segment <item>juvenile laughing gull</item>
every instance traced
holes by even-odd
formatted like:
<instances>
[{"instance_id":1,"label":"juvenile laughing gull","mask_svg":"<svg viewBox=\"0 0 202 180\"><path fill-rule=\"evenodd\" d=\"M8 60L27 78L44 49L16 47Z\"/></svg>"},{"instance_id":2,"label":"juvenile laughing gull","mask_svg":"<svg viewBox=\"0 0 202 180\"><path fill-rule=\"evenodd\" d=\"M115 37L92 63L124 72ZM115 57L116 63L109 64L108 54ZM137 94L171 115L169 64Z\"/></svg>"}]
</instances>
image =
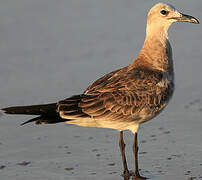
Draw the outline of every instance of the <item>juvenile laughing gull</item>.
<instances>
[{"instance_id":1,"label":"juvenile laughing gull","mask_svg":"<svg viewBox=\"0 0 202 180\"><path fill-rule=\"evenodd\" d=\"M138 157L137 134L138 128L140 124L153 118L163 110L171 98L174 90L174 72L171 46L168 40L168 29L172 23L181 21L199 24L199 21L195 18L191 16L183 14L178 11L171 5L160 3L158 3L149 11L147 20L146 37L143 45L138 55L131 64L123 68L117 70L105 75L90 85L84 93L70 97L56 103L39 105L23 106L10 107L1 109L8 114L16 114L39 115L39 117L30 120L22 124L24 124L35 121L37 125L43 123L47 124L63 122L76 125L83 126L105 128L111 128L120 131L120 147L122 158L124 171L123 174L124 177L130 177L131 175L128 169L125 154L125 146L123 138L123 130L130 130L134 135L134 140L133 149L135 164L135 170L133 176L134 179L145 179L140 176L138 168Z\"/></svg>"}]
</instances>

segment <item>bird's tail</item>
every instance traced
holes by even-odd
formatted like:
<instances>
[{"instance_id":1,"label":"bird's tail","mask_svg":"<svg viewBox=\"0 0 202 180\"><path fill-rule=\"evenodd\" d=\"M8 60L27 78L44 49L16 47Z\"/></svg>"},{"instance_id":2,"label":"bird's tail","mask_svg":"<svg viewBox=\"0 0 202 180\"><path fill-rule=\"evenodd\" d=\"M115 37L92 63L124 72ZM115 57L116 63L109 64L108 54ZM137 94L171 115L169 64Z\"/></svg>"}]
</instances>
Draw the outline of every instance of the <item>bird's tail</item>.
<instances>
[{"instance_id":1,"label":"bird's tail","mask_svg":"<svg viewBox=\"0 0 202 180\"><path fill-rule=\"evenodd\" d=\"M33 115L54 115L56 112L57 107L57 103L53 103L51 104L34 105L26 106L16 106L4 108L2 110L5 112L3 113L10 114L16 114Z\"/></svg>"},{"instance_id":2,"label":"bird's tail","mask_svg":"<svg viewBox=\"0 0 202 180\"><path fill-rule=\"evenodd\" d=\"M53 103L49 104L34 105L26 106L17 106L9 107L1 109L4 113L9 114L13 114L30 115L39 115L38 117L31 119L21 124L23 125L31 122L35 122L37 124L50 124L62 122L66 121L68 120L63 119L60 117L58 112L57 111L57 103Z\"/></svg>"}]
</instances>

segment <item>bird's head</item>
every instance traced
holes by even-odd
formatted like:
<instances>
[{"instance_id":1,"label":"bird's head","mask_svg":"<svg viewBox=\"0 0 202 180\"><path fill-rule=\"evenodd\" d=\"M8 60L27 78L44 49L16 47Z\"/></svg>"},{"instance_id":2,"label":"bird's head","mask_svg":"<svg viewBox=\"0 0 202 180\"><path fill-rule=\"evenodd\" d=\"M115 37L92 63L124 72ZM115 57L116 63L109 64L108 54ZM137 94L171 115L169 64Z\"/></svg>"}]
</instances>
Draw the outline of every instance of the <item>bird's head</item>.
<instances>
[{"instance_id":1,"label":"bird's head","mask_svg":"<svg viewBox=\"0 0 202 180\"><path fill-rule=\"evenodd\" d=\"M159 31L166 33L171 24L175 22L188 22L192 23L199 24L199 21L195 18L189 15L183 14L176 10L174 6L167 4L161 3L159 3L157 4L151 8L148 14L147 25L147 33L153 31L151 32ZM155 32L157 33L159 32Z\"/></svg>"}]
</instances>

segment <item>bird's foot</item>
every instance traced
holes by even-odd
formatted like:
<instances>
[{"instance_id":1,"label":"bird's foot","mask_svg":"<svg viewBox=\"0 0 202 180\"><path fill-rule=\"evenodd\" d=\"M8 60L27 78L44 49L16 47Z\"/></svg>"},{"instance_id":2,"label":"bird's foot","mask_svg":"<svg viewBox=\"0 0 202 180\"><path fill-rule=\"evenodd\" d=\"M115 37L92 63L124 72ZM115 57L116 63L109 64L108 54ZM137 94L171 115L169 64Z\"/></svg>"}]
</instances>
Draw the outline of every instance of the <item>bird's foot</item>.
<instances>
[{"instance_id":1,"label":"bird's foot","mask_svg":"<svg viewBox=\"0 0 202 180\"><path fill-rule=\"evenodd\" d=\"M132 180L146 180L147 178L140 175L139 172L140 171L136 171L132 176Z\"/></svg>"},{"instance_id":2,"label":"bird's foot","mask_svg":"<svg viewBox=\"0 0 202 180\"><path fill-rule=\"evenodd\" d=\"M130 170L125 170L121 176L124 177L124 180L129 180L132 175L129 171Z\"/></svg>"}]
</instances>

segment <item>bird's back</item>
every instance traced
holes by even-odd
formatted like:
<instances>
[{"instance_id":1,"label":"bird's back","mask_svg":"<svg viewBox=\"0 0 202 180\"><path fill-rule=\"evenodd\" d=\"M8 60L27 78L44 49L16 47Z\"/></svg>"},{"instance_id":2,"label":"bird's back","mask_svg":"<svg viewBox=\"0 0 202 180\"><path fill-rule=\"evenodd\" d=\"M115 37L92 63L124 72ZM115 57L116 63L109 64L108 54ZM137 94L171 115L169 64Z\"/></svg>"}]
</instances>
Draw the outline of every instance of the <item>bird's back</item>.
<instances>
[{"instance_id":1,"label":"bird's back","mask_svg":"<svg viewBox=\"0 0 202 180\"><path fill-rule=\"evenodd\" d=\"M173 92L173 84L168 78L165 72L161 71L162 70L151 69L145 66L137 66L131 69L129 66L124 68L110 73L104 76L96 81L90 86L87 89L82 95L76 97L75 102L76 106L72 105L73 100L69 98L63 101L59 102L58 110L62 118L69 119L73 120L66 123L68 123L86 126L107 127L122 130L126 129L130 129L131 124L138 124L146 121L157 115L167 104ZM73 114L73 112L71 107L75 106L75 110Z\"/></svg>"}]
</instances>

